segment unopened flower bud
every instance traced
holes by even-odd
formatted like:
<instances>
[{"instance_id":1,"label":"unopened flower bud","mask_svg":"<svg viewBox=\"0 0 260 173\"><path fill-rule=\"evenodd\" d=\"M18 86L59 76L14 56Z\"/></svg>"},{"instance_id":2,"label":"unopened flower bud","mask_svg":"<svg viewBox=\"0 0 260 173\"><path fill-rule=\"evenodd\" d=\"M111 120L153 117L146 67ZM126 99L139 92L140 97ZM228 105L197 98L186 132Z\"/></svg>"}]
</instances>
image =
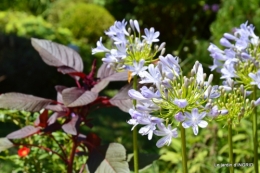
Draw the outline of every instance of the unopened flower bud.
<instances>
[{"instance_id":1,"label":"unopened flower bud","mask_svg":"<svg viewBox=\"0 0 260 173\"><path fill-rule=\"evenodd\" d=\"M165 48L164 47L161 51L160 55L162 56L165 52Z\"/></svg>"},{"instance_id":2,"label":"unopened flower bud","mask_svg":"<svg viewBox=\"0 0 260 173\"><path fill-rule=\"evenodd\" d=\"M164 48L165 48L166 43L165 42L161 43L161 44L158 49L158 51L160 51Z\"/></svg>"},{"instance_id":3,"label":"unopened flower bud","mask_svg":"<svg viewBox=\"0 0 260 173\"><path fill-rule=\"evenodd\" d=\"M134 23L132 19L131 18L129 22L131 27L133 31L135 31L134 27Z\"/></svg>"},{"instance_id":4,"label":"unopened flower bud","mask_svg":"<svg viewBox=\"0 0 260 173\"><path fill-rule=\"evenodd\" d=\"M184 116L182 112L180 112L175 115L175 119L180 122L184 121L186 117Z\"/></svg>"},{"instance_id":5,"label":"unopened flower bud","mask_svg":"<svg viewBox=\"0 0 260 173\"><path fill-rule=\"evenodd\" d=\"M208 110L212 108L212 104L211 103L207 103L205 106L205 109Z\"/></svg>"},{"instance_id":6,"label":"unopened flower bud","mask_svg":"<svg viewBox=\"0 0 260 173\"><path fill-rule=\"evenodd\" d=\"M131 33L131 28L129 27L127 31L130 35Z\"/></svg>"},{"instance_id":7,"label":"unopened flower bud","mask_svg":"<svg viewBox=\"0 0 260 173\"><path fill-rule=\"evenodd\" d=\"M187 88L188 88L189 84L190 83L188 78L184 77L184 87Z\"/></svg>"},{"instance_id":8,"label":"unopened flower bud","mask_svg":"<svg viewBox=\"0 0 260 173\"><path fill-rule=\"evenodd\" d=\"M245 90L243 85L240 85L240 86L239 88L241 93L244 97L245 92L244 94Z\"/></svg>"},{"instance_id":9,"label":"unopened flower bud","mask_svg":"<svg viewBox=\"0 0 260 173\"><path fill-rule=\"evenodd\" d=\"M220 110L220 114L223 115L224 115L228 114L228 110L222 109L224 110Z\"/></svg>"},{"instance_id":10,"label":"unopened flower bud","mask_svg":"<svg viewBox=\"0 0 260 173\"><path fill-rule=\"evenodd\" d=\"M193 68L194 68L195 72L196 73L197 73L200 63L197 61L196 61Z\"/></svg>"},{"instance_id":11,"label":"unopened flower bud","mask_svg":"<svg viewBox=\"0 0 260 173\"><path fill-rule=\"evenodd\" d=\"M209 97L211 93L212 87L211 85L210 85L207 90L208 91L207 96Z\"/></svg>"},{"instance_id":12,"label":"unopened flower bud","mask_svg":"<svg viewBox=\"0 0 260 173\"><path fill-rule=\"evenodd\" d=\"M213 79L213 74L210 74L208 78L208 82L207 85L210 85Z\"/></svg>"},{"instance_id":13,"label":"unopened flower bud","mask_svg":"<svg viewBox=\"0 0 260 173\"><path fill-rule=\"evenodd\" d=\"M191 72L191 76L195 76L196 73L194 68L193 70L192 68Z\"/></svg>"}]
</instances>

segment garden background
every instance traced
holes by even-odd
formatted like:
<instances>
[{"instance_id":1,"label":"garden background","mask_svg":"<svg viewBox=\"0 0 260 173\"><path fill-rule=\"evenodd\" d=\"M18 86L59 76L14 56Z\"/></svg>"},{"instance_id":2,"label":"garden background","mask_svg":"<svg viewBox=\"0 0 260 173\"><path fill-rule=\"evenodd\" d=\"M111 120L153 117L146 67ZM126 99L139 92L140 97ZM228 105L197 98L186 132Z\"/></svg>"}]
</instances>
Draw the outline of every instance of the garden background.
<instances>
[{"instance_id":1,"label":"garden background","mask_svg":"<svg viewBox=\"0 0 260 173\"><path fill-rule=\"evenodd\" d=\"M6 0L0 0L0 93L11 92L17 92L29 94L45 98L56 99L55 85L73 86L73 80L64 75L57 73L56 69L45 64L31 45L30 37L52 40L58 43L66 45L78 51L83 59L85 66L84 72L89 72L93 58L97 58L99 66L101 62L101 56L91 54L91 48L96 47L96 42L102 35L107 45L111 44L104 36L104 32L117 20L138 19L141 29L153 27L160 32L160 42L166 42L166 52L180 57L184 74L190 70L197 59L206 67L213 63L207 50L210 42L219 45L219 41L224 33L231 32L234 28L247 21L256 27L255 34L260 35L260 0L231 0L227 1L211 0L205 1L193 0L112 0ZM228 167L216 167L216 163L228 163L227 128L222 124L212 123L206 128L201 130L199 136L194 136L191 130L187 131L188 166L191 173L228 172ZM131 127L126 122L130 116L116 108L106 108L100 110L93 115L95 126L92 130L102 135L102 143L118 142L124 145L128 153L132 153L132 138ZM173 140L171 146L158 149L155 145L157 137L149 141L146 137L138 136L140 152L150 154L155 157L159 154L159 160L155 161L151 166L143 171L148 173L181 172L181 144L179 138ZM253 154L251 125L250 118L245 118L234 130L235 135L233 136L235 159L235 163L252 163ZM33 115L23 112L0 110L0 133L2 137L19 128L14 118L25 120L21 116L33 120ZM5 155L17 154L17 148L13 148L0 154L0 170L7 173L19 168L21 163L3 159ZM45 173L63 169L58 160L54 163L50 162L49 155L43 154L41 167L45 167ZM102 91L103 95L114 96L120 88L125 85L125 82L110 83L108 87ZM253 167L240 167L235 169L235 173L253 172ZM215 79L214 84L218 84L219 75L214 73ZM211 73L208 68L204 68L207 74Z\"/></svg>"}]
</instances>

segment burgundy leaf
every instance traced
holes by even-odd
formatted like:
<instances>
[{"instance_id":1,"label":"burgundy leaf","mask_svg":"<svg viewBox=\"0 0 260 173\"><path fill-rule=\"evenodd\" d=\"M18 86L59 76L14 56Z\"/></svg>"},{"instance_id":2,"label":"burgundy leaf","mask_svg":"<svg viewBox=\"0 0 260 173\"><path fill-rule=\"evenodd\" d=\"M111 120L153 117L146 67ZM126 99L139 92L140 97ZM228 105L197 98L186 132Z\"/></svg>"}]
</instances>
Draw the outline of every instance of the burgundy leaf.
<instances>
[{"instance_id":1,"label":"burgundy leaf","mask_svg":"<svg viewBox=\"0 0 260 173\"><path fill-rule=\"evenodd\" d=\"M97 78L101 79L100 80L100 82L95 85L91 90L92 91L97 93L104 89L109 83L111 81L126 81L128 78L128 71L117 72L112 68L107 68L108 64L103 63L99 69L98 68Z\"/></svg>"},{"instance_id":2,"label":"burgundy leaf","mask_svg":"<svg viewBox=\"0 0 260 173\"><path fill-rule=\"evenodd\" d=\"M72 107L83 106L88 104L92 102L97 98L98 94L94 92L88 91L84 91L86 90L75 87L70 88L65 89L62 91L62 95L64 103L67 107Z\"/></svg>"},{"instance_id":3,"label":"burgundy leaf","mask_svg":"<svg viewBox=\"0 0 260 173\"><path fill-rule=\"evenodd\" d=\"M58 112L67 112L70 110L68 108L62 105L58 104L56 105L49 105L44 108L46 109Z\"/></svg>"},{"instance_id":4,"label":"burgundy leaf","mask_svg":"<svg viewBox=\"0 0 260 173\"><path fill-rule=\"evenodd\" d=\"M30 126L26 126L21 129L11 133L6 136L9 139L21 139L27 137L36 133L39 131L40 131L41 128L40 127L36 127L32 126L28 125Z\"/></svg>"},{"instance_id":5,"label":"burgundy leaf","mask_svg":"<svg viewBox=\"0 0 260 173\"><path fill-rule=\"evenodd\" d=\"M66 86L58 85L56 85L55 88L57 92L57 101L61 103L63 103L62 94L61 94L63 90L67 88Z\"/></svg>"},{"instance_id":6,"label":"burgundy leaf","mask_svg":"<svg viewBox=\"0 0 260 173\"><path fill-rule=\"evenodd\" d=\"M130 111L128 110L133 107L133 103L132 99L128 96L128 91L132 88L132 84L127 84L126 86L122 87L118 93L112 98L109 100L112 105L116 106L122 110L122 111L126 112Z\"/></svg>"},{"instance_id":7,"label":"burgundy leaf","mask_svg":"<svg viewBox=\"0 0 260 173\"><path fill-rule=\"evenodd\" d=\"M100 82L95 85L94 86L91 90L93 92L98 93L106 87L109 83L109 81L107 80L101 80Z\"/></svg>"},{"instance_id":8,"label":"burgundy leaf","mask_svg":"<svg viewBox=\"0 0 260 173\"><path fill-rule=\"evenodd\" d=\"M78 72L76 70L70 67L66 66L60 66L62 67L58 67L57 70L57 71L62 73L63 74L68 74Z\"/></svg>"},{"instance_id":9,"label":"burgundy leaf","mask_svg":"<svg viewBox=\"0 0 260 173\"><path fill-rule=\"evenodd\" d=\"M42 131L46 133L51 133L57 131L61 129L61 124L60 124L57 122L54 123L49 125Z\"/></svg>"},{"instance_id":10,"label":"burgundy leaf","mask_svg":"<svg viewBox=\"0 0 260 173\"><path fill-rule=\"evenodd\" d=\"M98 68L97 78L104 79L111 81L126 81L128 78L128 71L116 72L113 68L109 67L111 68L106 67L109 65L103 63L99 69Z\"/></svg>"},{"instance_id":11,"label":"burgundy leaf","mask_svg":"<svg viewBox=\"0 0 260 173\"><path fill-rule=\"evenodd\" d=\"M57 112L53 113L49 118L47 122L49 126L50 125L56 122L57 118L62 117L67 115L67 112Z\"/></svg>"},{"instance_id":12,"label":"burgundy leaf","mask_svg":"<svg viewBox=\"0 0 260 173\"><path fill-rule=\"evenodd\" d=\"M67 133L73 135L77 135L77 128L78 116L76 115L73 117L72 117L71 121L70 121L67 123L63 125L62 124L62 129Z\"/></svg>"},{"instance_id":13,"label":"burgundy leaf","mask_svg":"<svg viewBox=\"0 0 260 173\"><path fill-rule=\"evenodd\" d=\"M47 40L32 38L31 41L32 45L39 53L45 63L51 66L59 67L63 66L67 66L72 68L79 72L82 72L83 70L83 63L81 58L79 54L74 50L70 48L60 44L52 42L48 40Z\"/></svg>"},{"instance_id":14,"label":"burgundy leaf","mask_svg":"<svg viewBox=\"0 0 260 173\"><path fill-rule=\"evenodd\" d=\"M81 72L78 72L72 68L67 66L61 66L63 67L58 67L58 72L61 72L63 74L68 74L73 78L76 80L79 80L79 78L83 78L87 75Z\"/></svg>"},{"instance_id":15,"label":"burgundy leaf","mask_svg":"<svg viewBox=\"0 0 260 173\"><path fill-rule=\"evenodd\" d=\"M107 77L104 79L111 81L127 81L128 79L128 71L121 71L123 72L118 72L113 74L113 75Z\"/></svg>"},{"instance_id":16,"label":"burgundy leaf","mask_svg":"<svg viewBox=\"0 0 260 173\"><path fill-rule=\"evenodd\" d=\"M87 142L85 143L87 147L89 152L92 152L93 149L99 146L100 146L101 142L101 138L94 133L90 132L87 136L86 140Z\"/></svg>"},{"instance_id":17,"label":"burgundy leaf","mask_svg":"<svg viewBox=\"0 0 260 173\"><path fill-rule=\"evenodd\" d=\"M41 116L37 116L39 117L35 120L34 125L37 126L45 128L47 126L48 114L48 110L44 109L46 110L42 111L44 112L39 115Z\"/></svg>"},{"instance_id":18,"label":"burgundy leaf","mask_svg":"<svg viewBox=\"0 0 260 173\"><path fill-rule=\"evenodd\" d=\"M52 102L54 102L51 100L42 98L30 95L28 95L20 93L8 93L0 95L0 108L12 109L29 111L31 112L35 112L39 111L44 108Z\"/></svg>"}]
</instances>

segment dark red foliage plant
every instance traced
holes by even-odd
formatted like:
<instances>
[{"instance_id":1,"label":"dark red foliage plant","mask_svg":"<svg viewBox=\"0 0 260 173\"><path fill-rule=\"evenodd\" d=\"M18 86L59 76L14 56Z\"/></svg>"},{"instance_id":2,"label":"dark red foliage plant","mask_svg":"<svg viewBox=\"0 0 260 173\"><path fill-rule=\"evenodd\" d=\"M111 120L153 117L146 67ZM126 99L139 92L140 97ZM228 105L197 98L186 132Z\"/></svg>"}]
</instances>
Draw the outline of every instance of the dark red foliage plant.
<instances>
[{"instance_id":1,"label":"dark red foliage plant","mask_svg":"<svg viewBox=\"0 0 260 173\"><path fill-rule=\"evenodd\" d=\"M129 172L128 164L126 161L126 152L123 146L117 143L111 143L101 147L101 137L97 134L91 132L87 134L81 134L79 130L80 126L87 126L91 129L93 126L88 116L90 112L94 111L98 108L116 106L123 110L127 110L132 106L132 102L128 97L127 90L123 88L113 99L103 96L99 96L99 92L107 86L110 81L126 81L128 76L127 71L121 72L116 72L109 68L104 63L98 70L94 59L91 70L89 74L83 73L83 63L79 54L71 48L46 40L31 38L32 45L38 52L45 63L49 65L57 68L58 72L69 75L75 80L76 87L68 87L59 85L55 86L57 93L57 101L19 93L6 93L0 95L0 108L22 110L33 112L38 112L44 110L35 121L33 125L29 125L22 128L7 135L6 137L0 138L0 152L14 146L25 146L18 151L21 157L26 156L29 152L31 147L37 147L47 151L58 155L67 166L67 173L73 173L73 162L79 146L84 147L86 152L82 154L89 156L84 166L90 172L98 172L98 170L106 170L109 172ZM27 144L16 142L20 139L28 137L32 135L47 135L57 131L62 131L70 136L73 145L70 153L65 153L60 146L61 153L42 146L34 146ZM48 110L54 112L49 117ZM64 121L57 120L63 117Z\"/></svg>"}]
</instances>

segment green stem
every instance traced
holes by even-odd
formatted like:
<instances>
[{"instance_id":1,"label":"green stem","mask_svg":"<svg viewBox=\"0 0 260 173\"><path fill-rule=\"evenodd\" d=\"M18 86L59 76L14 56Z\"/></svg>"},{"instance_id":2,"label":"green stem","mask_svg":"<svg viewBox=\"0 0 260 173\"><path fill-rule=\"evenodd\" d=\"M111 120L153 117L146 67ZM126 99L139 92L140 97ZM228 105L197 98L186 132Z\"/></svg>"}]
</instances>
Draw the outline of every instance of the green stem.
<instances>
[{"instance_id":1,"label":"green stem","mask_svg":"<svg viewBox=\"0 0 260 173\"><path fill-rule=\"evenodd\" d=\"M258 142L257 127L257 107L255 107L254 110L254 115L252 117L252 121L253 127L252 125L253 129L252 128L253 132L253 136L254 152L254 168L256 173L258 173L259 172L258 167ZM255 85L253 95L253 100L256 100L257 94L257 89Z\"/></svg>"},{"instance_id":2,"label":"green stem","mask_svg":"<svg viewBox=\"0 0 260 173\"><path fill-rule=\"evenodd\" d=\"M228 125L228 137L229 151L229 157L231 166L230 167L230 173L234 173L234 166L233 168L234 164L233 152L232 137L232 123L231 121Z\"/></svg>"},{"instance_id":3,"label":"green stem","mask_svg":"<svg viewBox=\"0 0 260 173\"><path fill-rule=\"evenodd\" d=\"M182 125L180 125L181 127L181 136L182 152L182 165L183 171L181 172L185 173L188 173L187 165L187 161L186 148L186 141L185 130Z\"/></svg>"},{"instance_id":4,"label":"green stem","mask_svg":"<svg viewBox=\"0 0 260 173\"><path fill-rule=\"evenodd\" d=\"M138 144L137 133L138 135L137 130L137 128L134 128L133 133L133 144L134 160L134 172L137 173L139 172L138 163ZM135 75L133 79L133 89L135 89L136 91L137 87L137 76ZM136 105L136 100L133 100L133 103L135 107Z\"/></svg>"}]
</instances>

